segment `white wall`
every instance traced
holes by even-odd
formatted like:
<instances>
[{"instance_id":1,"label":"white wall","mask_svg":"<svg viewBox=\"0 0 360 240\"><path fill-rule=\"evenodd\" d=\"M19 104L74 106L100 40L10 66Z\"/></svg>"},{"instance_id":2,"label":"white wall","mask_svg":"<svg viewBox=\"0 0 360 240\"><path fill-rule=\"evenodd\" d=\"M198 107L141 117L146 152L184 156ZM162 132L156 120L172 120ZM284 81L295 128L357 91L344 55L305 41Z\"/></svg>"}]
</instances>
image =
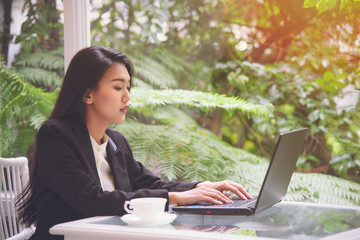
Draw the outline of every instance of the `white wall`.
<instances>
[{"instance_id":1,"label":"white wall","mask_svg":"<svg viewBox=\"0 0 360 240\"><path fill-rule=\"evenodd\" d=\"M26 12L22 14L22 9L24 4L24 0L13 0L12 9L12 20L10 28L10 34L14 35L13 41L9 44L8 57L8 59L7 66L11 66L11 64L15 59L15 55L19 53L21 45L19 44L15 44L15 37L20 34L21 30L21 26L22 24L26 19Z\"/></svg>"}]
</instances>

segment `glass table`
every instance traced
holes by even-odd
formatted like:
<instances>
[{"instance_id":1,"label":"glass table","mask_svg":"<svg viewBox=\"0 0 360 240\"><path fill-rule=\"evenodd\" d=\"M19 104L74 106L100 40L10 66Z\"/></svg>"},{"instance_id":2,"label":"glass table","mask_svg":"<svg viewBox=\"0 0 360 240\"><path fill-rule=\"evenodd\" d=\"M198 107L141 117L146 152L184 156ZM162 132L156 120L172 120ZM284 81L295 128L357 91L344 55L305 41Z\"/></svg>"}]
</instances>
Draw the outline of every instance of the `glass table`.
<instances>
[{"instance_id":1,"label":"glass table","mask_svg":"<svg viewBox=\"0 0 360 240\"><path fill-rule=\"evenodd\" d=\"M128 226L117 216L90 218L57 225L50 230L50 233L65 235L65 240L84 239L104 239L295 239L324 239L328 240L333 239L339 239L360 240L360 207L342 207L307 203L283 202L253 216L198 215L186 214L178 214L177 218L171 224L155 227L134 227Z\"/></svg>"}]
</instances>

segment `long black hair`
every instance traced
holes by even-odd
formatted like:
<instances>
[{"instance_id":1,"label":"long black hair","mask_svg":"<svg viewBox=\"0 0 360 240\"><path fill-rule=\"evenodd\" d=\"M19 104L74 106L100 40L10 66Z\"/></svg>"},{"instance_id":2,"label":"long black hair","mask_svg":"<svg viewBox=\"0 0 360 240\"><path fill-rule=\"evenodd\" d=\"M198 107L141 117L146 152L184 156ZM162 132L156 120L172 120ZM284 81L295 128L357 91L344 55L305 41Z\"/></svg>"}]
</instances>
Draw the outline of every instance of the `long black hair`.
<instances>
[{"instance_id":1,"label":"long black hair","mask_svg":"<svg viewBox=\"0 0 360 240\"><path fill-rule=\"evenodd\" d=\"M133 72L133 68L131 63L127 56L120 52L103 47L97 46L92 46L81 50L73 57L66 72L60 92L53 110L49 118L49 119L53 119L65 117L75 117L85 121L85 105L83 98L87 92L95 89L105 72L115 63L120 63L124 64L130 76L130 86L132 82ZM17 200L19 218L20 222L27 226L29 226L37 220L37 215L34 203L35 178L37 165L36 156L36 143L33 146L33 161L31 169L30 180L27 186L19 196Z\"/></svg>"}]
</instances>

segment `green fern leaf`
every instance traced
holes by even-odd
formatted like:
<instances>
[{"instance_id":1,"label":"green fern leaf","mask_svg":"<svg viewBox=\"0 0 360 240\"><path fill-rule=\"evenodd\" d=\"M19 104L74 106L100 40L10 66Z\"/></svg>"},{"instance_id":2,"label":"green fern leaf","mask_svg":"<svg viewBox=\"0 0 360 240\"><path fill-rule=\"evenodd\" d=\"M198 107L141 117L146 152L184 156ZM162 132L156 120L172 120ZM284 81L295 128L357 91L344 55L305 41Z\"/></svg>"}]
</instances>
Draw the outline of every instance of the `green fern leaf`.
<instances>
[{"instance_id":1,"label":"green fern leaf","mask_svg":"<svg viewBox=\"0 0 360 240\"><path fill-rule=\"evenodd\" d=\"M35 54L31 53L32 54L25 54L23 53L17 56L13 66L19 69L22 67L27 67L38 68L56 71L60 69L60 71L64 69L64 58L63 54L64 48L60 48L53 51L47 52L39 52Z\"/></svg>"},{"instance_id":2,"label":"green fern leaf","mask_svg":"<svg viewBox=\"0 0 360 240\"><path fill-rule=\"evenodd\" d=\"M132 93L131 109L135 111L140 111L158 106L170 104L177 105L183 104L184 105L195 106L206 112L213 108L221 108L231 113L232 111L239 110L249 113L260 115L268 119L272 110L273 112L273 105L269 103L264 105L253 104L241 99L232 97L228 97L224 95L184 90L156 90L137 88L133 88L131 93Z\"/></svg>"},{"instance_id":3,"label":"green fern leaf","mask_svg":"<svg viewBox=\"0 0 360 240\"><path fill-rule=\"evenodd\" d=\"M2 65L0 71L0 88L1 92L0 111L0 126L1 130L0 135L1 142L0 143L0 156L8 156L19 153L13 149L8 151L9 146L12 146L22 132L27 132L20 130L30 125L34 131L40 126L43 121L50 113L56 97L57 92L51 93L46 93L41 89L33 86L27 82L23 81L19 76L15 74L9 69ZM28 145L21 146L21 149L28 148L31 141L26 141ZM23 139L29 139L25 135ZM24 151L22 155L27 155ZM31 137L33 137L33 133L31 133Z\"/></svg>"},{"instance_id":4,"label":"green fern leaf","mask_svg":"<svg viewBox=\"0 0 360 240\"><path fill-rule=\"evenodd\" d=\"M129 56L134 66L136 73L137 78L149 83L154 86L157 86L161 88L177 87L177 82L172 72L163 65L156 61L143 55L141 57Z\"/></svg>"},{"instance_id":5,"label":"green fern leaf","mask_svg":"<svg viewBox=\"0 0 360 240\"><path fill-rule=\"evenodd\" d=\"M23 79L27 79L30 82L34 84L42 85L48 87L52 86L56 88L60 87L62 83L62 77L57 74L57 73L43 69L27 67L24 67L18 70L18 74L22 76Z\"/></svg>"}]
</instances>

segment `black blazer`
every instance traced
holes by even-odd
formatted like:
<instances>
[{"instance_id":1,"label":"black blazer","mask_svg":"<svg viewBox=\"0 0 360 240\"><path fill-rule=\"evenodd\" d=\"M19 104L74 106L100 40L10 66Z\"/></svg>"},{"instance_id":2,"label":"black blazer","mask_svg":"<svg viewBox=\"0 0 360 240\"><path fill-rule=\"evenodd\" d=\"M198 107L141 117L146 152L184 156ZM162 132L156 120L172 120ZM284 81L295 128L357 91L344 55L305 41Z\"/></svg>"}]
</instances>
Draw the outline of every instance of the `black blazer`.
<instances>
[{"instance_id":1,"label":"black blazer","mask_svg":"<svg viewBox=\"0 0 360 240\"><path fill-rule=\"evenodd\" d=\"M108 162L112 170L116 190L111 192L102 190L96 167L92 146L87 128L83 121L71 118L48 120L40 129L37 135L37 142L36 163L34 175L35 185L33 197L37 215L37 225L35 233L30 239L40 240L45 239L63 239L63 236L49 235L49 229L56 224L93 216L122 215L126 213L123 208L124 202L134 198L145 197L159 197L168 198L168 191L184 191L193 188L197 183L165 182L150 172L140 163L134 160L130 146L122 134L109 128L106 132L109 138L107 149Z\"/></svg>"}]
</instances>

